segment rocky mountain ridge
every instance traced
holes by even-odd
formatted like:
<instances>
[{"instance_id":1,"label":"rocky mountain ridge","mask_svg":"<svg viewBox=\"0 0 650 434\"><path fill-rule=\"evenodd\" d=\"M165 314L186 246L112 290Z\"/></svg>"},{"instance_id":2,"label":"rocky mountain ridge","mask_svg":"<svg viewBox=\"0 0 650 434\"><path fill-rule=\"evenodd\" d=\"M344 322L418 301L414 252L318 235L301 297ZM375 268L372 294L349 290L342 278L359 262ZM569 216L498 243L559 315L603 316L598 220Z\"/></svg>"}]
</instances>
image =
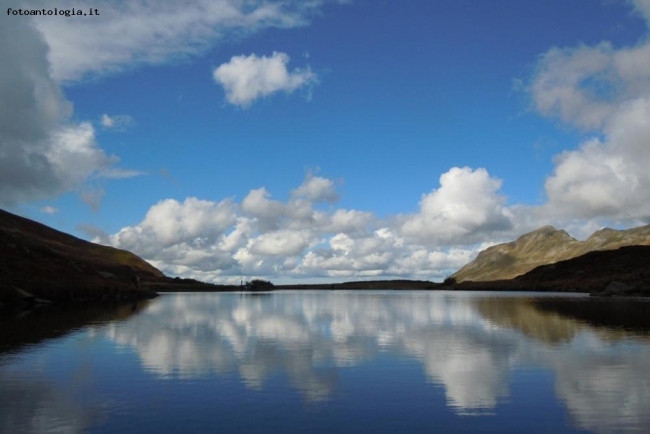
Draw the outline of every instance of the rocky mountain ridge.
<instances>
[{"instance_id":1,"label":"rocky mountain ridge","mask_svg":"<svg viewBox=\"0 0 650 434\"><path fill-rule=\"evenodd\" d=\"M559 230L551 226L546 226L521 236L514 241L490 247L479 253L476 258L451 276L458 282L508 280L523 275L539 266L546 265L578 257L593 251L612 250L627 246L640 245L650 245L650 224L626 230L618 230L606 228L597 231L584 241L578 241L563 230Z\"/></svg>"}]
</instances>

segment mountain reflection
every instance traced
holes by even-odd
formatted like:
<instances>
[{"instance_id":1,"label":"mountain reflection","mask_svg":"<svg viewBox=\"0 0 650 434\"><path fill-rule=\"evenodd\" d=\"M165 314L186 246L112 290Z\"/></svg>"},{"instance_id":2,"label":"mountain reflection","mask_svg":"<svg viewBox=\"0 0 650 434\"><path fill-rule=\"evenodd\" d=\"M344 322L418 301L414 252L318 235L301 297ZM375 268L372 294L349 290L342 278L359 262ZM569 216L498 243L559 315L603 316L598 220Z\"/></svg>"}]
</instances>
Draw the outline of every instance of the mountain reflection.
<instances>
[{"instance_id":1,"label":"mountain reflection","mask_svg":"<svg viewBox=\"0 0 650 434\"><path fill-rule=\"evenodd\" d=\"M303 292L299 293L278 293L254 297L236 294L169 295L160 298L139 315L125 322L107 324L105 334L116 342L135 349L146 369L164 378L192 378L216 374L235 374L250 389L262 389L272 374L286 375L292 385L308 399L316 401L329 399L336 390L342 369L358 366L384 355L418 361L428 381L444 388L448 406L458 413L494 411L498 404L509 399L511 382L516 372L550 370L554 373L556 394L566 405L576 425L585 429L606 430L611 421L627 420L633 426L650 427L650 344L646 338L617 331L610 336L605 329L596 329L586 323L537 307L534 299L482 296L446 293L370 293Z\"/></svg>"},{"instance_id":2,"label":"mountain reflection","mask_svg":"<svg viewBox=\"0 0 650 434\"><path fill-rule=\"evenodd\" d=\"M90 325L123 320L146 308L151 300L143 300L138 302L118 303L89 303L77 305L71 305L55 306L20 312L0 312L0 355L4 353L18 353L26 347L37 345L45 341L59 338Z\"/></svg>"},{"instance_id":3,"label":"mountain reflection","mask_svg":"<svg viewBox=\"0 0 650 434\"><path fill-rule=\"evenodd\" d=\"M24 355L76 333L83 333L82 330L101 330L102 324L114 321L121 322L147 308L149 300L132 303L91 303L72 306L55 306L17 313L3 312L0 316L0 433L85 433L96 422L103 419L107 409L100 399L88 399L80 400L78 395L92 395L92 376L90 365L83 352L74 353L80 366L71 368L75 373L74 386L66 388L50 377L44 368L46 357L34 366L21 361Z\"/></svg>"}]
</instances>

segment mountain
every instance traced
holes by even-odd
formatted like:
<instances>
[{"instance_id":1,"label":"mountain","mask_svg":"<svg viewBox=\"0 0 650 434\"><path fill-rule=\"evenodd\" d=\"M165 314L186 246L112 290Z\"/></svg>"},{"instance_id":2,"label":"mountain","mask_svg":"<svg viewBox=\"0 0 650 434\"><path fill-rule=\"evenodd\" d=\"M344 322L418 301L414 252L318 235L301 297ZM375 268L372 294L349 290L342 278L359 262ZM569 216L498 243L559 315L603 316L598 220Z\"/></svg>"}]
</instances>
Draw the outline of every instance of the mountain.
<instances>
[{"instance_id":1,"label":"mountain","mask_svg":"<svg viewBox=\"0 0 650 434\"><path fill-rule=\"evenodd\" d=\"M589 292L598 295L628 294L633 295L650 295L650 246L644 245L635 245L622 247L612 250L602 250L592 251L580 256L551 264L541 265L526 273L511 280L513 286L534 290L547 291L551 290Z\"/></svg>"},{"instance_id":2,"label":"mountain","mask_svg":"<svg viewBox=\"0 0 650 434\"><path fill-rule=\"evenodd\" d=\"M25 218L0 210L0 304L7 303L18 300L35 300L42 299L50 301L64 300L146 298L156 294L147 288L156 283L168 280L162 272L134 254L130 252L85 241ZM134 282L137 275L139 283Z\"/></svg>"},{"instance_id":3,"label":"mountain","mask_svg":"<svg viewBox=\"0 0 650 434\"><path fill-rule=\"evenodd\" d=\"M451 276L458 282L469 281L489 281L513 279L526 273L541 265L552 264L557 262L574 258L593 251L604 250L611 250L626 246L639 245L650 245L650 224L636 228L625 230L616 230L609 228L602 229L594 233L586 241L578 241L562 230L558 230L551 226L546 226L521 236L515 241L490 247L479 253L477 257Z\"/></svg>"}]
</instances>

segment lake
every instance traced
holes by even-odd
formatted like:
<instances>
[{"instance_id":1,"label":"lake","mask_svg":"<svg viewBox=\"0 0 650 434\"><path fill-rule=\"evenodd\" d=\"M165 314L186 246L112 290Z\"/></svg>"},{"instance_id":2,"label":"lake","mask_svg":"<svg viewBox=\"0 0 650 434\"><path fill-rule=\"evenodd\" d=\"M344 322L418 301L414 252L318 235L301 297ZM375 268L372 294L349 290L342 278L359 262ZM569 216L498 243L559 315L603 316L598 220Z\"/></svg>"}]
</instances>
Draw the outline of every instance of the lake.
<instances>
[{"instance_id":1,"label":"lake","mask_svg":"<svg viewBox=\"0 0 650 434\"><path fill-rule=\"evenodd\" d=\"M21 314L2 314L0 321L0 433L151 433L254 432L318 433L507 432L650 432L650 303L642 300L599 300L577 295L556 294L387 291L290 291L254 294L226 293L169 294L137 304L48 308Z\"/></svg>"}]
</instances>

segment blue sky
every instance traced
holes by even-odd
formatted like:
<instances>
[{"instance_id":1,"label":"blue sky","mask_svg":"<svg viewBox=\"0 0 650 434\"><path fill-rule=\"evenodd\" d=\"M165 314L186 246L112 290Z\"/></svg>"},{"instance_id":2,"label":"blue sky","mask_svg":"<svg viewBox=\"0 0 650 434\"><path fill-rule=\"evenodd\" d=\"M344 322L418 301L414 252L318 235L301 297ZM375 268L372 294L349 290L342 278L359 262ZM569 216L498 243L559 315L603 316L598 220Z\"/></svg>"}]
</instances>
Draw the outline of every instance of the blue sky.
<instances>
[{"instance_id":1,"label":"blue sky","mask_svg":"<svg viewBox=\"0 0 650 434\"><path fill-rule=\"evenodd\" d=\"M0 55L8 66L0 74L0 146L0 202L4 208L84 238L134 251L167 273L217 282L239 282L240 278L262 277L281 282L401 277L439 279L458 269L485 247L550 223L580 238L605 225L628 228L650 221L650 179L645 172L650 159L650 84L649 1L393 1L350 0L272 1L250 0L131 2L62 0L58 8L98 9L101 15L75 17L3 15ZM44 2L16 0L5 5L13 10L52 7Z\"/></svg>"}]
</instances>

